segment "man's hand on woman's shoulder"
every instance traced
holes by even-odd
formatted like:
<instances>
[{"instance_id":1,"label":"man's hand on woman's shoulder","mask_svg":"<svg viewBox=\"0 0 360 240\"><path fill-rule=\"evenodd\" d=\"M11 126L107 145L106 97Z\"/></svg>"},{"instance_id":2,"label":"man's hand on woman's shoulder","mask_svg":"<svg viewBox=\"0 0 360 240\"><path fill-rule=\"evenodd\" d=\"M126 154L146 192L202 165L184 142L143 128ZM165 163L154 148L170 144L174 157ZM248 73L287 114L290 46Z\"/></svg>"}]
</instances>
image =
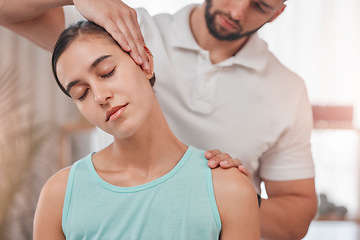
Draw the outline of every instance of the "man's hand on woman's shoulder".
<instances>
[{"instance_id":1,"label":"man's hand on woman's shoulder","mask_svg":"<svg viewBox=\"0 0 360 240\"><path fill-rule=\"evenodd\" d=\"M220 167L225 169L230 168L237 168L237 169L251 180L252 180L252 176L249 170L243 166L241 161L237 158L233 158L228 154L216 149L212 150L210 150L206 152L205 151L205 156L208 161L208 166L211 168L216 168L220 166Z\"/></svg>"}]
</instances>

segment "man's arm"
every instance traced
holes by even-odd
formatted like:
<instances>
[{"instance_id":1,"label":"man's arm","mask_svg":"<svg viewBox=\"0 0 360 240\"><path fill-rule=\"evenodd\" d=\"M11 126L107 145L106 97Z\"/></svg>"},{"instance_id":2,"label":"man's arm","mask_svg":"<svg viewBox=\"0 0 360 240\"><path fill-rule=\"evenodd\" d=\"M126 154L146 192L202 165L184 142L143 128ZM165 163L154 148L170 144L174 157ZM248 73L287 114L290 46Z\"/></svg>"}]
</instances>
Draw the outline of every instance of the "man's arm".
<instances>
[{"instance_id":1,"label":"man's arm","mask_svg":"<svg viewBox=\"0 0 360 240\"><path fill-rule=\"evenodd\" d=\"M290 240L302 239L306 234L310 223L316 214L317 210L317 200L314 183L314 179L304 179L306 180L286 181L272 181L264 180L268 196L268 199L262 199L260 208L261 224L261 236L265 239L274 239L278 240L285 239L292 239Z\"/></svg>"},{"instance_id":2,"label":"man's arm","mask_svg":"<svg viewBox=\"0 0 360 240\"><path fill-rule=\"evenodd\" d=\"M137 19L136 11L119 0L59 0L0 0L0 24L5 27L29 39L36 44L48 50L52 49L60 33L64 30L65 26L64 14L61 6L74 4L80 13L87 19L103 27L109 32L125 51L129 51L134 61L145 69L149 68L147 56L144 49L144 41Z\"/></svg>"},{"instance_id":3,"label":"man's arm","mask_svg":"<svg viewBox=\"0 0 360 240\"><path fill-rule=\"evenodd\" d=\"M247 177L234 168L230 169L224 169L218 168L212 170L214 190L217 204L222 224L221 237L222 240L256 240L260 239L260 219L256 191Z\"/></svg>"},{"instance_id":4,"label":"man's arm","mask_svg":"<svg viewBox=\"0 0 360 240\"><path fill-rule=\"evenodd\" d=\"M9 0L0 0L0 24L5 27L27 38L39 46L51 51L59 35L64 29L64 15L61 6L68 4L68 0L51 1L41 0L34 1L22 0L15 1Z\"/></svg>"},{"instance_id":5,"label":"man's arm","mask_svg":"<svg viewBox=\"0 0 360 240\"><path fill-rule=\"evenodd\" d=\"M307 231L310 223L317 211L317 200L314 183L314 165L312 160L310 139L312 130L312 113L305 85L301 79L295 75L284 76L284 79L293 80L292 93L293 98L292 103L292 108L287 109L288 113L283 113L290 121L275 143L261 156L260 163L259 174L265 184L268 199L262 201L260 209L262 236L266 239L275 239L277 240L290 239L294 240L303 238Z\"/></svg>"}]
</instances>

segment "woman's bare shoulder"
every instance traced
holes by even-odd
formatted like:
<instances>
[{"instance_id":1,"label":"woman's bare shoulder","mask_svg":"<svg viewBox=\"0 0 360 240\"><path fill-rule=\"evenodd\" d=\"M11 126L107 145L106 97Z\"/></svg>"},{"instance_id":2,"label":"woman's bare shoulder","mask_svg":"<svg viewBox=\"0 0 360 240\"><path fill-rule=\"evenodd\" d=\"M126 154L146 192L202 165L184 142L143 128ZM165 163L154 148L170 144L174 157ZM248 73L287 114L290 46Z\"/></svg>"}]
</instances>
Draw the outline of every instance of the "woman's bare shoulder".
<instances>
[{"instance_id":1,"label":"woman's bare shoulder","mask_svg":"<svg viewBox=\"0 0 360 240\"><path fill-rule=\"evenodd\" d=\"M249 179L236 168L226 169L218 168L213 170L212 169L213 182L215 197L222 224L222 230L221 239L232 240L232 239L241 240L256 240L260 239L260 217L256 191Z\"/></svg>"},{"instance_id":2,"label":"woman's bare shoulder","mask_svg":"<svg viewBox=\"0 0 360 240\"><path fill-rule=\"evenodd\" d=\"M238 194L243 197L255 195L256 197L256 191L248 177L242 173L236 168L224 169L220 168L213 169L212 171L214 190L219 192L220 190L224 194L228 193L232 195L234 194Z\"/></svg>"},{"instance_id":3,"label":"woman's bare shoulder","mask_svg":"<svg viewBox=\"0 0 360 240\"><path fill-rule=\"evenodd\" d=\"M69 167L62 169L57 172L49 178L42 188L39 200L39 204L47 205L49 204L54 206L55 205L60 206L62 207L64 200L66 191L67 183L70 171L70 167Z\"/></svg>"},{"instance_id":4,"label":"woman's bare shoulder","mask_svg":"<svg viewBox=\"0 0 360 240\"><path fill-rule=\"evenodd\" d=\"M70 167L61 170L56 173L51 177L48 180L44 185L41 191L38 202L35 214L34 221L34 239L65 239L61 228L63 205L66 191L67 183L70 171Z\"/></svg>"}]
</instances>

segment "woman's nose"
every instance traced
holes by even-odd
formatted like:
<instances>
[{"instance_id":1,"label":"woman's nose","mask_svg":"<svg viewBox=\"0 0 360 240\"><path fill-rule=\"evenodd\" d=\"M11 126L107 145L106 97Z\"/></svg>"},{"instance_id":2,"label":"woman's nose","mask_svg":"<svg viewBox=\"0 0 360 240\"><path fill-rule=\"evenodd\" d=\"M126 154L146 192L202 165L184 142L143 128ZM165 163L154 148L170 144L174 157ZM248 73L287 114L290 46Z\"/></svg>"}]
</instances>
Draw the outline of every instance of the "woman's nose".
<instances>
[{"instance_id":1,"label":"woman's nose","mask_svg":"<svg viewBox=\"0 0 360 240\"><path fill-rule=\"evenodd\" d=\"M95 86L97 87L93 87L94 96L95 100L96 103L101 104L106 104L109 100L111 97L111 93L110 89L107 89L106 86Z\"/></svg>"}]
</instances>

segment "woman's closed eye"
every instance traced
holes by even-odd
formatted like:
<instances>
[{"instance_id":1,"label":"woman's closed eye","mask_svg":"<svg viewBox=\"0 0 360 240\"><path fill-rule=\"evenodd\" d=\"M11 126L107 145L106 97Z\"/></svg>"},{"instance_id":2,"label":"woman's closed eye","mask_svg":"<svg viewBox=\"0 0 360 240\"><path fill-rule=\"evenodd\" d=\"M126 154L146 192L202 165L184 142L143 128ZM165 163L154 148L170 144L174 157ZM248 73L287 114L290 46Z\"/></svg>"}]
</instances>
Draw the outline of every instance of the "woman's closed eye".
<instances>
[{"instance_id":1,"label":"woman's closed eye","mask_svg":"<svg viewBox=\"0 0 360 240\"><path fill-rule=\"evenodd\" d=\"M100 78L103 79L111 77L115 72L116 68L115 66L111 71L103 75L100 75ZM81 96L76 99L78 100L84 100L88 93L89 89L90 88L86 88L82 95Z\"/></svg>"},{"instance_id":2,"label":"woman's closed eye","mask_svg":"<svg viewBox=\"0 0 360 240\"><path fill-rule=\"evenodd\" d=\"M78 98L78 100L81 100L79 101L83 100L86 96L89 90L89 88L87 88L83 94L83 95Z\"/></svg>"},{"instance_id":3,"label":"woman's closed eye","mask_svg":"<svg viewBox=\"0 0 360 240\"><path fill-rule=\"evenodd\" d=\"M114 67L110 72L101 76L101 78L109 78L110 77L115 73L116 67Z\"/></svg>"}]
</instances>

